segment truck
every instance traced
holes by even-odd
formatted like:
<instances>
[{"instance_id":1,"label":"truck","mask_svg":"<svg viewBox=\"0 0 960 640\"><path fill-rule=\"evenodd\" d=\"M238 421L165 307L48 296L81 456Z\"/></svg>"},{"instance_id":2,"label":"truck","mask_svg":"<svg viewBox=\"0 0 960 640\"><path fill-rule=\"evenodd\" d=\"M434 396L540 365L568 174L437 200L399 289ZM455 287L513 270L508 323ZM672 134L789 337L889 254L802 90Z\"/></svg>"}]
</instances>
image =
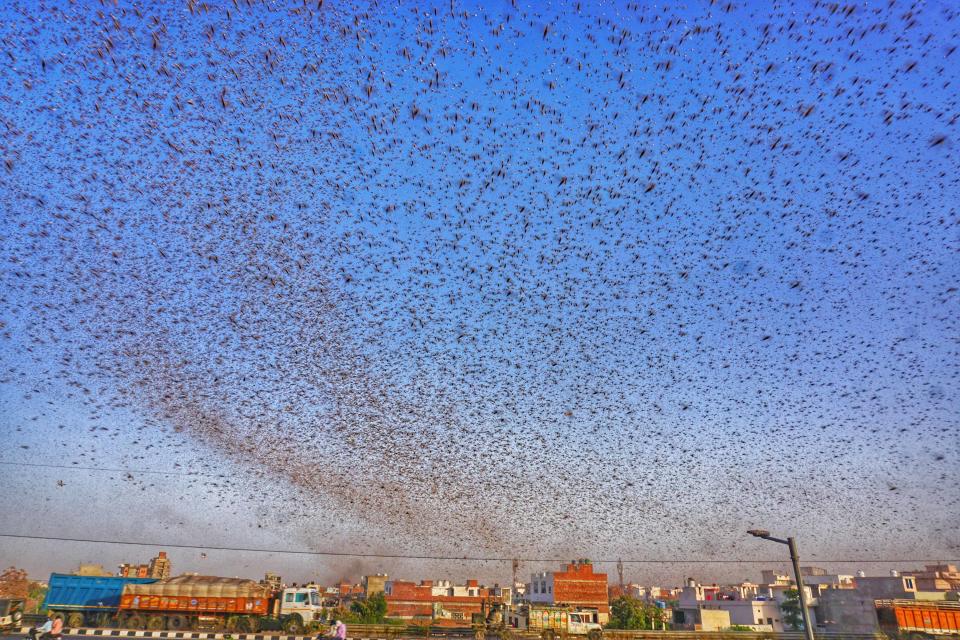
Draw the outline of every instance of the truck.
<instances>
[{"instance_id":1,"label":"truck","mask_svg":"<svg viewBox=\"0 0 960 640\"><path fill-rule=\"evenodd\" d=\"M17 598L5 598L0 600L0 631L19 631L23 620L23 614L25 607L25 600Z\"/></svg>"},{"instance_id":2,"label":"truck","mask_svg":"<svg viewBox=\"0 0 960 640\"><path fill-rule=\"evenodd\" d=\"M508 612L506 618L506 628L521 631L526 630L540 632L541 640L555 640L557 635L575 635L586 636L591 640L599 640L602 636L602 627L599 623L599 612L595 609L537 606L526 604Z\"/></svg>"},{"instance_id":3,"label":"truck","mask_svg":"<svg viewBox=\"0 0 960 640\"><path fill-rule=\"evenodd\" d=\"M928 638L960 637L960 602L948 601L925 601L898 599L894 600L875 600L879 627L891 638L909 638L913 639Z\"/></svg>"},{"instance_id":4,"label":"truck","mask_svg":"<svg viewBox=\"0 0 960 640\"><path fill-rule=\"evenodd\" d=\"M255 632L263 628L281 628L292 634L318 626L325 612L317 588L294 587L276 591L252 580L211 576L184 575L166 579L72 576L61 574L53 574L45 606L57 616L64 618L67 628L77 628L87 626L176 631L205 628L217 630Z\"/></svg>"},{"instance_id":5,"label":"truck","mask_svg":"<svg viewBox=\"0 0 960 640\"><path fill-rule=\"evenodd\" d=\"M50 577L43 607L57 617L62 618L66 627L75 628L86 626L110 627L117 612L124 587L129 584L142 584L156 582L151 578L83 576L53 573Z\"/></svg>"}]
</instances>

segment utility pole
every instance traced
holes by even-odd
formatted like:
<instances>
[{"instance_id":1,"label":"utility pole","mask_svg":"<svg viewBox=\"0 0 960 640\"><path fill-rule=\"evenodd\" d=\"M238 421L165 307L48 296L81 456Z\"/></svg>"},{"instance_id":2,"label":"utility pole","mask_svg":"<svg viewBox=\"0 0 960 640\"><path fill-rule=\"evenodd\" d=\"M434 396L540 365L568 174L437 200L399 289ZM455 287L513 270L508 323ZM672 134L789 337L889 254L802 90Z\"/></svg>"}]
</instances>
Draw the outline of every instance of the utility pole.
<instances>
[{"instance_id":1,"label":"utility pole","mask_svg":"<svg viewBox=\"0 0 960 640\"><path fill-rule=\"evenodd\" d=\"M618 559L617 565L617 569L619 578L619 585L621 589L621 592L623 592L625 584L624 581L624 568L623 564L622 559ZM625 593L621 593L621 595L625 595Z\"/></svg>"},{"instance_id":2,"label":"utility pole","mask_svg":"<svg viewBox=\"0 0 960 640\"><path fill-rule=\"evenodd\" d=\"M788 537L787 542L793 566L798 590L799 594L799 598L805 632L806 640L814 640L812 625L809 613L805 590L799 563L799 558L794 537Z\"/></svg>"},{"instance_id":3,"label":"utility pole","mask_svg":"<svg viewBox=\"0 0 960 640\"><path fill-rule=\"evenodd\" d=\"M799 556L797 550L795 539L791 537L784 539L772 537L769 531L763 530L749 530L748 533L756 537L776 542L788 546L796 581L805 635L805 640L815 640L811 621L808 608L808 603L805 592L805 587L802 578L799 562Z\"/></svg>"}]
</instances>

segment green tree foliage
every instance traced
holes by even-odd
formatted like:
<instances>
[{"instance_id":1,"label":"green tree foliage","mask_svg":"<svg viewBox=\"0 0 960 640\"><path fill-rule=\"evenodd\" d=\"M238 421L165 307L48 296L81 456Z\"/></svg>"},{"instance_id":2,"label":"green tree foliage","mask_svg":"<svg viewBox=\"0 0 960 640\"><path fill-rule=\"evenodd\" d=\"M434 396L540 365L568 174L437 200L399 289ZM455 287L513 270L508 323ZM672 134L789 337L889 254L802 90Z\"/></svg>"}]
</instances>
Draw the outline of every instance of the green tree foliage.
<instances>
[{"instance_id":1,"label":"green tree foliage","mask_svg":"<svg viewBox=\"0 0 960 640\"><path fill-rule=\"evenodd\" d=\"M611 629L636 630L652 629L659 628L663 622L663 611L654 606L628 596L621 596L612 603L610 621L607 626Z\"/></svg>"},{"instance_id":2,"label":"green tree foliage","mask_svg":"<svg viewBox=\"0 0 960 640\"><path fill-rule=\"evenodd\" d=\"M782 613L784 622L790 626L792 630L800 630L802 627L802 617L801 606L799 596L799 591L795 589L789 589L784 592L785 599L779 605Z\"/></svg>"},{"instance_id":3,"label":"green tree foliage","mask_svg":"<svg viewBox=\"0 0 960 640\"><path fill-rule=\"evenodd\" d=\"M366 624L383 624L387 609L387 604L385 596L382 592L374 594L365 600L358 600L351 605L351 611L354 615L357 623Z\"/></svg>"},{"instance_id":4,"label":"green tree foliage","mask_svg":"<svg viewBox=\"0 0 960 640\"><path fill-rule=\"evenodd\" d=\"M48 588L41 583L33 581L29 583L27 601L28 610L35 613L40 611L40 604L44 601Z\"/></svg>"}]
</instances>

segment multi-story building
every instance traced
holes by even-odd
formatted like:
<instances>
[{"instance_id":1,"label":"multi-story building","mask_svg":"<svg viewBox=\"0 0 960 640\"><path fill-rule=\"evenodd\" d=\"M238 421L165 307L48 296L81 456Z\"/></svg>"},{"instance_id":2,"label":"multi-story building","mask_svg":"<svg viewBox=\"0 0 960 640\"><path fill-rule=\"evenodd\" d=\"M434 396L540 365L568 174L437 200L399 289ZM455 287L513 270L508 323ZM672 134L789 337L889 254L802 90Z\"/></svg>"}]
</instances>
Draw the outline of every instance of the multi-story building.
<instances>
[{"instance_id":1,"label":"multi-story building","mask_svg":"<svg viewBox=\"0 0 960 640\"><path fill-rule=\"evenodd\" d=\"M105 570L101 564L85 563L81 563L73 575L84 576L108 577L114 575Z\"/></svg>"},{"instance_id":2,"label":"multi-story building","mask_svg":"<svg viewBox=\"0 0 960 640\"><path fill-rule=\"evenodd\" d=\"M502 589L482 587L476 580L468 580L464 585L456 585L446 580L430 581L426 580L419 582L391 580L385 583L384 592L387 603L387 616L394 618L440 622L447 621L452 624L470 624L473 614L485 613L485 607L497 602L502 602Z\"/></svg>"},{"instance_id":3,"label":"multi-story building","mask_svg":"<svg viewBox=\"0 0 960 640\"><path fill-rule=\"evenodd\" d=\"M904 573L912 576L915 578L918 591L960 591L960 573L956 565L948 564L939 564L935 565L925 565L924 570L905 571Z\"/></svg>"},{"instance_id":4,"label":"multi-story building","mask_svg":"<svg viewBox=\"0 0 960 640\"><path fill-rule=\"evenodd\" d=\"M915 578L911 575L894 575L877 577L857 576L855 580L856 590L863 595L875 599L915 599L918 590Z\"/></svg>"},{"instance_id":5,"label":"multi-story building","mask_svg":"<svg viewBox=\"0 0 960 640\"><path fill-rule=\"evenodd\" d=\"M364 595L368 598L378 593L383 593L385 589L385 585L388 579L388 574L379 574L363 576L361 582L364 591Z\"/></svg>"},{"instance_id":6,"label":"multi-story building","mask_svg":"<svg viewBox=\"0 0 960 640\"><path fill-rule=\"evenodd\" d=\"M716 631L732 626L743 626L758 631L781 632L785 630L779 602L774 597L757 595L755 585L744 583L738 588L721 588L716 585L704 586L697 583L692 579L688 579L688 584L680 593L677 606L674 610L674 621L677 627L702 631Z\"/></svg>"},{"instance_id":7,"label":"multi-story building","mask_svg":"<svg viewBox=\"0 0 960 640\"><path fill-rule=\"evenodd\" d=\"M579 560L565 565L561 571L535 573L531 577L531 582L527 585L525 597L531 604L542 604L554 606L567 606L598 610L598 620L602 625L609 621L610 610L607 577L606 573L594 573L592 564L587 560Z\"/></svg>"},{"instance_id":8,"label":"multi-story building","mask_svg":"<svg viewBox=\"0 0 960 640\"><path fill-rule=\"evenodd\" d=\"M280 575L272 572L267 572L261 582L262 585L269 587L272 591L276 592L282 590L282 581Z\"/></svg>"},{"instance_id":9,"label":"multi-story building","mask_svg":"<svg viewBox=\"0 0 960 640\"><path fill-rule=\"evenodd\" d=\"M148 564L139 564L137 565L125 563L119 566L119 575L125 577L142 577L160 579L165 579L170 577L171 573L171 564L165 551L160 551L157 556L151 559Z\"/></svg>"},{"instance_id":10,"label":"multi-story building","mask_svg":"<svg viewBox=\"0 0 960 640\"><path fill-rule=\"evenodd\" d=\"M774 570L764 570L761 572L762 578L762 583L767 586L789 586L793 584L793 581L789 574Z\"/></svg>"}]
</instances>

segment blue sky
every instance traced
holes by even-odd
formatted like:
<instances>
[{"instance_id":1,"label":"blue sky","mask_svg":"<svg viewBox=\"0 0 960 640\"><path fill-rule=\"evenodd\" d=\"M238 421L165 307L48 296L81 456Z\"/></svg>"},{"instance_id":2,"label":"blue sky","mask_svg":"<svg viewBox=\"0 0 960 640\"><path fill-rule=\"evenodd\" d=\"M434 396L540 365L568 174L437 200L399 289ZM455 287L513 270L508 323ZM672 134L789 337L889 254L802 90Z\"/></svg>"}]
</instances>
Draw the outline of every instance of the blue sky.
<instances>
[{"instance_id":1,"label":"blue sky","mask_svg":"<svg viewBox=\"0 0 960 640\"><path fill-rule=\"evenodd\" d=\"M204 11L175 3L147 7L12 3L4 8L4 40L11 64L2 74L5 174L3 178L3 421L10 461L46 459L102 467L223 469L230 477L214 489L186 479L167 486L95 472L65 471L65 488L9 465L0 469L19 490L4 497L6 509L38 511L17 533L52 529L114 539L206 540L215 528L240 546L307 546L446 554L624 557L744 557L758 552L741 534L753 525L795 533L817 558L956 557L957 351L956 17L948 3L859 5L849 15L826 8L582 3L325 5L320 11L279 3ZM40 572L53 568L52 547L7 541L2 548ZM687 571L667 566L648 575L671 579ZM139 503L148 528L130 522L129 513ZM275 560L284 572L302 571L296 560ZM255 574L265 563L253 556L244 560ZM117 555L110 547L76 553Z\"/></svg>"}]
</instances>

